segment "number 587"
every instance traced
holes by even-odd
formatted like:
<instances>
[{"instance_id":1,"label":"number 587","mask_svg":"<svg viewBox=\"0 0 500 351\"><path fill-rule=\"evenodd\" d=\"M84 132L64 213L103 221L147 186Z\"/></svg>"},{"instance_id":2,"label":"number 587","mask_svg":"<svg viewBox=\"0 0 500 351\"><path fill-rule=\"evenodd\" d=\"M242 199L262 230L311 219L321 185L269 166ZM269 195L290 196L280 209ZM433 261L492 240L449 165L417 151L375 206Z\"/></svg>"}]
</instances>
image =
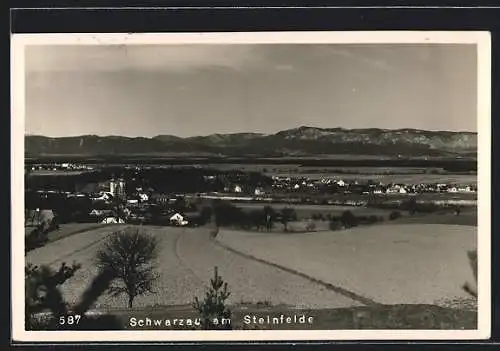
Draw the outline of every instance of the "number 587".
<instances>
[{"instance_id":1,"label":"number 587","mask_svg":"<svg viewBox=\"0 0 500 351\"><path fill-rule=\"evenodd\" d=\"M79 315L69 315L67 316L61 316L59 319L59 324L62 325L76 325L80 322L81 316Z\"/></svg>"}]
</instances>

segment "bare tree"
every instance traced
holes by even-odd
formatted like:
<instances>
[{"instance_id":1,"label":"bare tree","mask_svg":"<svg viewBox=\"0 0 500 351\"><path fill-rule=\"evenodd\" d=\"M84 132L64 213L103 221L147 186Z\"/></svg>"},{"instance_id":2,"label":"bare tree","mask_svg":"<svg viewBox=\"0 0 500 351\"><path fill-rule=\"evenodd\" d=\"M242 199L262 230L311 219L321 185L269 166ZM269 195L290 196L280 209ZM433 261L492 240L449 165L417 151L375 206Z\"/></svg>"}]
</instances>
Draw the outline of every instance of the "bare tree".
<instances>
[{"instance_id":1,"label":"bare tree","mask_svg":"<svg viewBox=\"0 0 500 351\"><path fill-rule=\"evenodd\" d=\"M276 218L276 211L270 206L265 206L263 209L264 220L267 231L270 231L273 227L274 222Z\"/></svg>"},{"instance_id":2,"label":"bare tree","mask_svg":"<svg viewBox=\"0 0 500 351\"><path fill-rule=\"evenodd\" d=\"M109 288L108 292L113 296L118 296L125 293L128 297L128 307L132 309L134 300L137 296L149 293L153 293L152 284L158 277L152 262L157 256L157 240L153 237L147 234L142 233L137 229L130 229L117 232L110 236L102 249L97 252L96 258L97 264L101 270L107 270L113 272L115 277L114 284Z\"/></svg>"}]
</instances>

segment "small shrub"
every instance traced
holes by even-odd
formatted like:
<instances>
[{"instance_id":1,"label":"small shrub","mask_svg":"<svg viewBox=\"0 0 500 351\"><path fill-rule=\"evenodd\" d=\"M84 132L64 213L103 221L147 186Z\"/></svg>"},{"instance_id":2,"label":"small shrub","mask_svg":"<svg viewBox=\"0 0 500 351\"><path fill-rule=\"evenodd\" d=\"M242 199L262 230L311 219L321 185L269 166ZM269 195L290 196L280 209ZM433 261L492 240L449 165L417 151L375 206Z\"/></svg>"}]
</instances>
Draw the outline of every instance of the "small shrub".
<instances>
[{"instance_id":1,"label":"small shrub","mask_svg":"<svg viewBox=\"0 0 500 351\"><path fill-rule=\"evenodd\" d=\"M39 225L28 234L25 238L25 252L28 252L37 248L43 246L47 243L48 239L48 231L47 231L43 229L43 225Z\"/></svg>"},{"instance_id":2,"label":"small shrub","mask_svg":"<svg viewBox=\"0 0 500 351\"><path fill-rule=\"evenodd\" d=\"M306 231L314 231L316 228L316 224L313 222L308 222L306 226Z\"/></svg>"},{"instance_id":3,"label":"small shrub","mask_svg":"<svg viewBox=\"0 0 500 351\"><path fill-rule=\"evenodd\" d=\"M292 208L285 207L280 211L280 215L279 219L282 225L285 232L288 231L288 225L290 221L292 221L297 220L297 216L295 210Z\"/></svg>"},{"instance_id":4,"label":"small shrub","mask_svg":"<svg viewBox=\"0 0 500 351\"><path fill-rule=\"evenodd\" d=\"M231 322L231 311L226 305L226 301L230 295L228 288L228 284L219 276L217 267L214 268L214 278L210 279L210 284L203 300L199 300L196 296L192 306L196 309L200 316L201 322L201 326L203 330L228 330L232 329Z\"/></svg>"},{"instance_id":5,"label":"small shrub","mask_svg":"<svg viewBox=\"0 0 500 351\"><path fill-rule=\"evenodd\" d=\"M359 220L358 219L351 211L347 210L348 211L344 211L340 219L341 224L347 228L349 228L357 226L359 224Z\"/></svg>"},{"instance_id":6,"label":"small shrub","mask_svg":"<svg viewBox=\"0 0 500 351\"><path fill-rule=\"evenodd\" d=\"M391 220L395 220L401 217L401 212L397 211L392 211L389 216L390 221Z\"/></svg>"},{"instance_id":7,"label":"small shrub","mask_svg":"<svg viewBox=\"0 0 500 351\"><path fill-rule=\"evenodd\" d=\"M342 224L341 223L338 219L334 218L332 218L329 223L329 229L333 231L338 230L340 229Z\"/></svg>"}]
</instances>

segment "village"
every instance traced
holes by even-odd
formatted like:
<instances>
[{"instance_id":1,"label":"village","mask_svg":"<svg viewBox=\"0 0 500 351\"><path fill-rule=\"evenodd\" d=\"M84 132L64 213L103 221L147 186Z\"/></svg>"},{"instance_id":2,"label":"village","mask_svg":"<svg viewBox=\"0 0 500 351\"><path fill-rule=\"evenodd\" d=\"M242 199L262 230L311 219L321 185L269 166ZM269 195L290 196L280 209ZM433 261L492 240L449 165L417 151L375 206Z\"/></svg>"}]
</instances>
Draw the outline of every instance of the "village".
<instances>
[{"instance_id":1,"label":"village","mask_svg":"<svg viewBox=\"0 0 500 351\"><path fill-rule=\"evenodd\" d=\"M30 214L26 220L31 222L44 210L55 211L63 222L92 222L106 224L120 223L169 225L176 226L192 226L201 225L207 221L201 208L210 206L210 201L217 200L258 203L265 205L273 203L362 206L377 196L389 199L397 195L410 197L420 194L440 194L446 196L446 194L475 194L478 187L474 184L448 184L444 183L424 184L403 184L393 183L387 184L371 181L345 180L335 177L305 177L275 176L269 177L250 175L240 172L220 172L201 176L204 184L198 191L177 192L157 190L149 184L147 171L135 168L132 178L112 176L109 180L81 187L78 191L64 191L51 186L47 188L26 190L26 209ZM81 165L64 164L64 169L91 169L92 167Z\"/></svg>"}]
</instances>

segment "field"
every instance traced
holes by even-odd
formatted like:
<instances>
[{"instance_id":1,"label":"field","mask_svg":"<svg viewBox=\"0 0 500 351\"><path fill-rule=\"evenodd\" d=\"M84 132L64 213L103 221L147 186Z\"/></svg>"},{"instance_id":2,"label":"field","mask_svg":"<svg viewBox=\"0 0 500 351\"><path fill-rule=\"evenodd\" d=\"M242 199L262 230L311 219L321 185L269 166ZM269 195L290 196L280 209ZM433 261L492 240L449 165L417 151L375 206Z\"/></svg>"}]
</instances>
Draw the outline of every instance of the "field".
<instances>
[{"instance_id":1,"label":"field","mask_svg":"<svg viewBox=\"0 0 500 351\"><path fill-rule=\"evenodd\" d=\"M61 224L59 230L52 231L48 235L48 241L50 242L54 241L73 235L105 226L104 224L98 223L73 223L69 224ZM32 231L36 227L32 226L26 226L25 229L25 235Z\"/></svg>"},{"instance_id":2,"label":"field","mask_svg":"<svg viewBox=\"0 0 500 351\"><path fill-rule=\"evenodd\" d=\"M433 168L429 169L412 167L311 167L302 167L296 164L209 164L202 166L225 171L231 171L240 170L244 172L259 172L269 176L292 177L304 177L312 179L318 179L323 177L347 180L358 180L363 181L370 180L385 183L383 184L396 183L406 183L410 184L425 183L469 184L477 184L477 174L473 173L455 173L445 172L438 168Z\"/></svg>"},{"instance_id":3,"label":"field","mask_svg":"<svg viewBox=\"0 0 500 351\"><path fill-rule=\"evenodd\" d=\"M170 305L188 305L195 295L201 295L216 265L232 290L231 303L236 304L243 302L265 302L305 308L330 308L362 305L365 298L380 303L437 303L441 300L466 297L459 287L467 280L472 279L465 252L476 245L476 227L470 226L407 224L390 224L356 228L346 231L297 234L255 233L221 230L216 243L210 241L207 228L190 229L162 227L142 227L160 240L160 253L157 264L161 277L156 286L157 294L137 298L137 306ZM26 261L36 264L46 264L56 267L62 262L79 262L84 267L68 282L64 295L74 302L97 272L93 259L97 250L109 234L124 226L108 225L63 238L28 253ZM99 301L97 307L125 307L125 299L112 299L104 295Z\"/></svg>"},{"instance_id":4,"label":"field","mask_svg":"<svg viewBox=\"0 0 500 351\"><path fill-rule=\"evenodd\" d=\"M223 248L209 240L209 231L205 229L192 229L161 227L142 227L157 238L160 243L160 252L157 264L160 278L154 288L158 293L147 296L138 297L134 304L139 307L162 305L176 306L190 304L196 296L203 296L205 288L213 274L214 265L218 267L219 272L228 283L231 291L230 304L253 303L269 303L273 305L285 305L304 308L335 308L361 305L357 301L296 275L236 254ZM62 262L70 263L75 261L84 267L64 285L63 294L68 301L75 302L97 272L93 259L97 251L108 235L122 226L111 225L58 240L28 253L25 261L36 264L47 264L55 268ZM126 299L102 296L97 304L96 308L122 308L126 306Z\"/></svg>"},{"instance_id":5,"label":"field","mask_svg":"<svg viewBox=\"0 0 500 351\"><path fill-rule=\"evenodd\" d=\"M71 176L80 175L86 173L92 172L94 170L33 170L35 171L30 171L29 175L32 176L59 176L64 175Z\"/></svg>"},{"instance_id":6,"label":"field","mask_svg":"<svg viewBox=\"0 0 500 351\"><path fill-rule=\"evenodd\" d=\"M219 242L226 247L271 264L286 268L328 284L345 289L353 293L379 303L393 304L414 303L432 304L455 298L467 298L466 294L461 290L461 286L465 281L473 279L465 251L476 248L476 228L472 226L461 226L430 224L392 224L357 228L345 231L296 234L260 233L248 233L237 231L220 231L218 238Z\"/></svg>"}]
</instances>

